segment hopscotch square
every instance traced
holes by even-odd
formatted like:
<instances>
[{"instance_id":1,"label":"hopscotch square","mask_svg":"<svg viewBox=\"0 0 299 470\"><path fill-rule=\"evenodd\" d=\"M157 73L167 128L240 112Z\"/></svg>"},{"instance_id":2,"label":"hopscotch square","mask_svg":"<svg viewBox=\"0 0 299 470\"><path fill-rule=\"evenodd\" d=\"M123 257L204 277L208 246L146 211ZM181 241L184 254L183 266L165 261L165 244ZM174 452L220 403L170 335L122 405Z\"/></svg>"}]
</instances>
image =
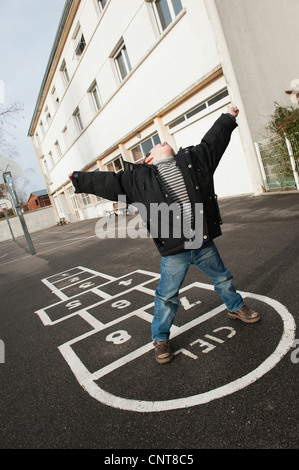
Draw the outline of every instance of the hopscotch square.
<instances>
[{"instance_id":1,"label":"hopscotch square","mask_svg":"<svg viewBox=\"0 0 299 470\"><path fill-rule=\"evenodd\" d=\"M81 293L106 283L114 280L115 278L93 270L80 266L46 278L41 281L58 296L61 300L65 300L76 295L80 295ZM96 278L96 283L90 280L92 278Z\"/></svg>"},{"instance_id":2,"label":"hopscotch square","mask_svg":"<svg viewBox=\"0 0 299 470\"><path fill-rule=\"evenodd\" d=\"M107 282L107 279L105 279L101 276L100 275L96 275L87 279L83 279L82 282L78 282L74 285L72 284L61 289L62 293L66 296L68 297L72 297L82 293L88 290L93 289L100 286L105 282Z\"/></svg>"},{"instance_id":3,"label":"hopscotch square","mask_svg":"<svg viewBox=\"0 0 299 470\"><path fill-rule=\"evenodd\" d=\"M179 294L179 307L175 319L175 326L179 327L198 317L222 304L220 297L212 290L207 290L193 284L189 285L191 286L187 286L182 289ZM144 309L149 313L154 316L154 307L152 306Z\"/></svg>"},{"instance_id":4,"label":"hopscotch square","mask_svg":"<svg viewBox=\"0 0 299 470\"><path fill-rule=\"evenodd\" d=\"M71 315L77 314L84 310L88 307L97 303L103 301L103 298L96 293L92 292L87 292L71 299L68 299L45 308L41 311L49 317L50 322L53 322L67 318Z\"/></svg>"},{"instance_id":5,"label":"hopscotch square","mask_svg":"<svg viewBox=\"0 0 299 470\"><path fill-rule=\"evenodd\" d=\"M127 275L123 277L107 283L100 287L100 290L112 296L117 295L125 291L129 290L142 284L145 284L157 278L157 275L150 273L136 272Z\"/></svg>"},{"instance_id":6,"label":"hopscotch square","mask_svg":"<svg viewBox=\"0 0 299 470\"><path fill-rule=\"evenodd\" d=\"M54 275L44 279L44 281L46 281L50 284L55 284L55 283L70 277L75 276L79 274L83 271L82 268L78 267L76 267L71 269Z\"/></svg>"},{"instance_id":7,"label":"hopscotch square","mask_svg":"<svg viewBox=\"0 0 299 470\"><path fill-rule=\"evenodd\" d=\"M89 279L96 276L94 274L89 272L90 271L80 271L82 272L75 273L75 275L61 279L55 282L55 287L60 290L65 288L68 287L78 284L78 282L81 282L87 279Z\"/></svg>"},{"instance_id":8,"label":"hopscotch square","mask_svg":"<svg viewBox=\"0 0 299 470\"><path fill-rule=\"evenodd\" d=\"M146 306L151 305L154 301L153 295L141 292L135 290L124 294L123 296L119 296L116 298L107 300L107 301L96 306L91 308L87 308L87 311L99 321L105 324L122 317L126 315L139 309L145 309Z\"/></svg>"},{"instance_id":9,"label":"hopscotch square","mask_svg":"<svg viewBox=\"0 0 299 470\"><path fill-rule=\"evenodd\" d=\"M138 317L134 316L88 336L72 344L71 348L90 373L93 373L134 351L147 343L150 339L150 324L146 321ZM123 342L120 341L123 337Z\"/></svg>"}]
</instances>

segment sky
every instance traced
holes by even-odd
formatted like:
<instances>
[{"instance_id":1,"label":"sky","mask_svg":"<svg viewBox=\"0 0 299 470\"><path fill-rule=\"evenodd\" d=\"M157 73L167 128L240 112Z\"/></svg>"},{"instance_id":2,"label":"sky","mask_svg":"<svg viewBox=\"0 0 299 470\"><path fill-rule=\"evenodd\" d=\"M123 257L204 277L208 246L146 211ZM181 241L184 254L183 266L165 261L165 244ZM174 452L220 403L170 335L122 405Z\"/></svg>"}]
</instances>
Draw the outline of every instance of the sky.
<instances>
[{"instance_id":1,"label":"sky","mask_svg":"<svg viewBox=\"0 0 299 470\"><path fill-rule=\"evenodd\" d=\"M14 121L13 126L6 126L6 139L17 149L16 161L23 170L23 178L17 181L25 197L29 197L29 193L46 188L31 140L28 136L28 132L42 82L66 0L0 0L0 83L4 84L4 97L0 93L0 111L8 107L13 103L18 102L22 104L24 108L19 117ZM7 158L2 153L1 158Z\"/></svg>"}]
</instances>

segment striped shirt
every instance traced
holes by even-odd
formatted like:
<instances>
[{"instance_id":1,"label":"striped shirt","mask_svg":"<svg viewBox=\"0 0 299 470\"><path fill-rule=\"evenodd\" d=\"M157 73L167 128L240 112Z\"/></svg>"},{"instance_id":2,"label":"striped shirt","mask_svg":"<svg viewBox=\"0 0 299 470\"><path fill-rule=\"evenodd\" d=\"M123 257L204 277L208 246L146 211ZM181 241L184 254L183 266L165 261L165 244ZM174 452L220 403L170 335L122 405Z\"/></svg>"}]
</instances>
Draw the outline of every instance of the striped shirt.
<instances>
[{"instance_id":1,"label":"striped shirt","mask_svg":"<svg viewBox=\"0 0 299 470\"><path fill-rule=\"evenodd\" d=\"M171 197L174 202L180 205L182 217L183 217L184 227L191 228L193 224L193 220L191 204L184 179L184 178L180 169L176 164L175 158L169 158L167 159L156 163L157 169L160 177L167 191Z\"/></svg>"}]
</instances>

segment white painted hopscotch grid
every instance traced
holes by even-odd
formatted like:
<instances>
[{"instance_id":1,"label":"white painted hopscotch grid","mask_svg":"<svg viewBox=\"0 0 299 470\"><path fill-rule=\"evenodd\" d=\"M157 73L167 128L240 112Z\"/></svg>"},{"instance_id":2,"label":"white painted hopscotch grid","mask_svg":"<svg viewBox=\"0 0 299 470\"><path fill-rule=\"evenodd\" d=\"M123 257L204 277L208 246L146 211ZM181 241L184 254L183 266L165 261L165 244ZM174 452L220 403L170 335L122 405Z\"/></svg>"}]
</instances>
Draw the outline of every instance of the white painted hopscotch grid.
<instances>
[{"instance_id":1,"label":"white painted hopscotch grid","mask_svg":"<svg viewBox=\"0 0 299 470\"><path fill-rule=\"evenodd\" d=\"M79 267L41 280L61 300L36 312L45 325L53 325L76 315L80 316L93 326L99 327L108 322L116 323L121 318L126 318L133 315L142 314L138 311L153 306L153 298L155 294L154 290L146 288L146 284L150 283L159 279L159 275L152 273L139 270L116 279L114 277L99 273L83 267ZM129 293L136 290L140 291L140 295L137 300ZM124 294L132 298L131 300L118 300L116 299ZM149 322L148 314L145 311L142 316ZM104 323L101 317L100 310L106 318ZM110 299L112 302L112 311L109 305ZM72 295L66 295L70 293L70 289L72 289Z\"/></svg>"},{"instance_id":2,"label":"white painted hopscotch grid","mask_svg":"<svg viewBox=\"0 0 299 470\"><path fill-rule=\"evenodd\" d=\"M157 285L160 275L149 271L138 270L117 278L83 267L79 266L41 280L60 300L53 304L40 309L36 312L45 326L54 326L77 315L92 328L58 347L60 351L80 384L92 397L107 405L126 410L145 412L163 411L199 405L235 392L251 384L275 366L291 347L294 337L296 327L293 317L282 304L265 296L241 292L242 297L251 298L263 303L278 313L283 321L283 331L282 336L274 352L254 370L231 382L202 393L198 393L191 396L165 400L149 401L119 397L101 388L101 379L143 356L153 349L152 341L147 342L150 332L150 325L153 319L155 290L151 286ZM180 319L178 315L171 331L171 338L182 335L222 313L226 310L225 304L220 304L212 285L195 282L180 290L180 302L185 314ZM236 336L236 331L232 326L221 324L200 338L196 337L190 344L188 349L182 348L174 352L194 361L199 357L189 348L196 344L203 356ZM205 302L201 303L200 299L203 294ZM209 312L205 310L207 304L210 308Z\"/></svg>"}]
</instances>

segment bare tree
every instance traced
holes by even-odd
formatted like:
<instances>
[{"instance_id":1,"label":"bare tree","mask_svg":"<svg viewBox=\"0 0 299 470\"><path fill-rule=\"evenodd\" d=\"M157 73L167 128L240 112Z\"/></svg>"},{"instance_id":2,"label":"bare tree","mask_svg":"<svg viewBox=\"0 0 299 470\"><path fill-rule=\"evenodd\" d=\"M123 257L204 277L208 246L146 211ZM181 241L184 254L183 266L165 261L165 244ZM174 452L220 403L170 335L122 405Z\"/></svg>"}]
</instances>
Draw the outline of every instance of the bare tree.
<instances>
[{"instance_id":1,"label":"bare tree","mask_svg":"<svg viewBox=\"0 0 299 470\"><path fill-rule=\"evenodd\" d=\"M16 102L11 104L8 108L1 110L0 111L0 123L2 126L6 123L8 123L12 124L16 117L20 112L24 110L23 106L20 102Z\"/></svg>"},{"instance_id":2,"label":"bare tree","mask_svg":"<svg viewBox=\"0 0 299 470\"><path fill-rule=\"evenodd\" d=\"M4 184L0 184L0 199L4 197L4 195L5 197L7 192L6 189L5 184L3 183Z\"/></svg>"},{"instance_id":3,"label":"bare tree","mask_svg":"<svg viewBox=\"0 0 299 470\"><path fill-rule=\"evenodd\" d=\"M13 138L12 134L9 132L8 128L15 127L15 121L19 118L21 113L24 109L22 103L16 102L5 108L0 109L0 156L11 159L15 158L17 155L17 147L7 140Z\"/></svg>"},{"instance_id":4,"label":"bare tree","mask_svg":"<svg viewBox=\"0 0 299 470\"><path fill-rule=\"evenodd\" d=\"M16 123L22 116L21 114L24 109L22 104L18 102L15 102L5 107L0 105L0 157L6 158L10 160L15 160L18 156L18 151L16 147L13 142L14 138L13 133L13 129L16 128ZM25 204L25 199L24 194L26 185L28 185L28 179L25 177L21 177L17 182L16 186L17 194L21 201ZM0 198L7 195L7 188L5 184L2 184L2 176L0 176Z\"/></svg>"}]
</instances>

